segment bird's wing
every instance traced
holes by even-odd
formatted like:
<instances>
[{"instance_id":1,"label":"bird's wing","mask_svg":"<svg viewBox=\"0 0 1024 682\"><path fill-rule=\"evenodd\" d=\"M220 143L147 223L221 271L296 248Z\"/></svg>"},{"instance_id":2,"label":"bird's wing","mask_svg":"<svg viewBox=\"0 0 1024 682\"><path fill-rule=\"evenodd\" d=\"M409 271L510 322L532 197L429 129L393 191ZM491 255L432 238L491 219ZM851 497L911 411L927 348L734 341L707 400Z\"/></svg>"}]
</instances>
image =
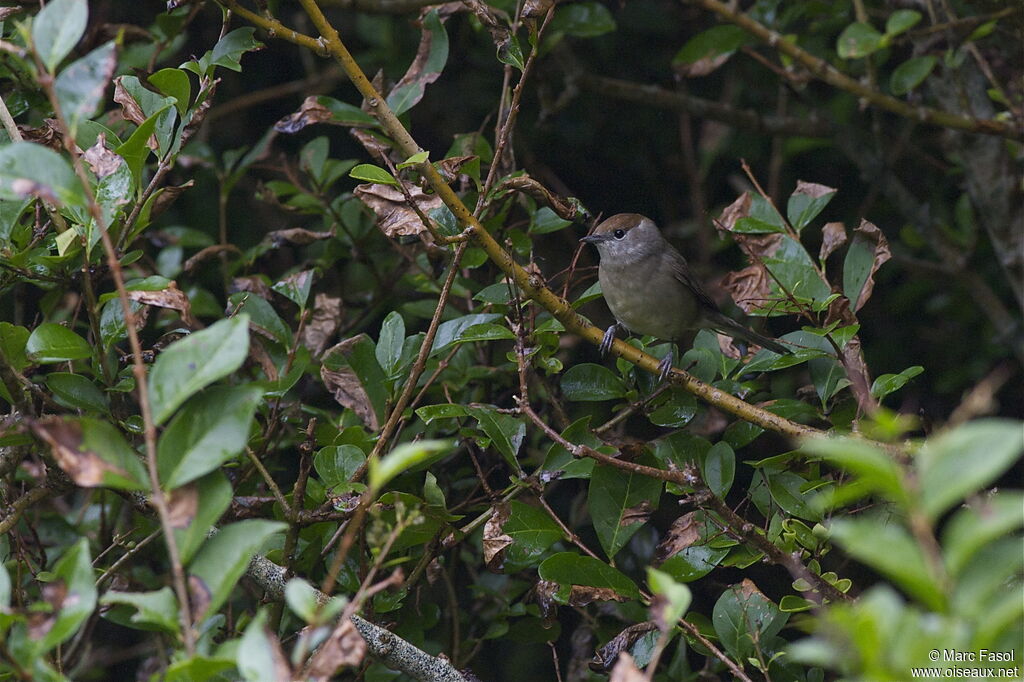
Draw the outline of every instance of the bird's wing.
<instances>
[{"instance_id":1,"label":"bird's wing","mask_svg":"<svg viewBox=\"0 0 1024 682\"><path fill-rule=\"evenodd\" d=\"M692 291L699 305L708 311L719 312L719 307L708 295L698 279L693 275L685 258L671 247L666 253L675 278Z\"/></svg>"}]
</instances>

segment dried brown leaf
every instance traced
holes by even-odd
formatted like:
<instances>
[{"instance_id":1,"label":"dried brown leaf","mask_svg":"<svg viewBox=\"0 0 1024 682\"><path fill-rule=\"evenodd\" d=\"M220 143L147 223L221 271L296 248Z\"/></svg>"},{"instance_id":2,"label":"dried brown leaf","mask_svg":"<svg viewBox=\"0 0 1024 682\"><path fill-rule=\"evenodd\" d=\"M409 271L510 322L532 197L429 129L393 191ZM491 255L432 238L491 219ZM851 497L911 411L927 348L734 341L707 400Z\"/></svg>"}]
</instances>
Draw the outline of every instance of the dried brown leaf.
<instances>
[{"instance_id":1,"label":"dried brown leaf","mask_svg":"<svg viewBox=\"0 0 1024 682\"><path fill-rule=\"evenodd\" d=\"M17 128L21 133L24 140L32 142L46 146L58 151L63 151L63 137L60 132L57 119L45 119L43 125L38 128L32 128L28 126L18 125Z\"/></svg>"},{"instance_id":2,"label":"dried brown leaf","mask_svg":"<svg viewBox=\"0 0 1024 682\"><path fill-rule=\"evenodd\" d=\"M733 53L725 53L709 57L705 57L691 63L687 63L681 62L673 63L672 68L675 73L681 77L686 78L693 78L706 76L719 68L727 62L731 57Z\"/></svg>"},{"instance_id":3,"label":"dried brown leaf","mask_svg":"<svg viewBox=\"0 0 1024 682\"><path fill-rule=\"evenodd\" d=\"M658 565L700 540L701 536L701 528L696 512L690 512L679 517L675 520L655 550L655 560Z\"/></svg>"},{"instance_id":4,"label":"dried brown leaf","mask_svg":"<svg viewBox=\"0 0 1024 682\"><path fill-rule=\"evenodd\" d=\"M607 643L596 650L589 667L596 672L607 672L616 662L622 654L632 647L639 638L651 631L657 629L657 625L651 621L645 621L627 627Z\"/></svg>"},{"instance_id":5,"label":"dried brown leaf","mask_svg":"<svg viewBox=\"0 0 1024 682\"><path fill-rule=\"evenodd\" d=\"M127 478L128 474L119 468L102 459L96 452L82 449L84 436L80 425L72 421L67 421L59 417L49 417L32 421L30 426L35 435L48 444L58 465L78 485L84 487L99 487L104 485L105 474L110 473Z\"/></svg>"},{"instance_id":6,"label":"dried brown leaf","mask_svg":"<svg viewBox=\"0 0 1024 682\"><path fill-rule=\"evenodd\" d=\"M59 578L50 582L44 583L42 587L42 597L51 607L49 611L33 611L28 614L28 634L33 639L41 639L51 630L70 596L65 580ZM73 595L70 599L78 599L77 595Z\"/></svg>"},{"instance_id":7,"label":"dried brown leaf","mask_svg":"<svg viewBox=\"0 0 1024 682\"><path fill-rule=\"evenodd\" d=\"M511 510L507 503L498 503L492 509L492 513L485 525L483 537L483 551L486 565L489 570L500 573L504 558L504 550L513 543L513 539L508 535L503 533L503 525L508 519Z\"/></svg>"},{"instance_id":8,"label":"dried brown leaf","mask_svg":"<svg viewBox=\"0 0 1024 682\"><path fill-rule=\"evenodd\" d=\"M633 657L627 652L624 651L619 654L618 660L610 674L609 682L645 682L646 676L636 667Z\"/></svg>"},{"instance_id":9,"label":"dried brown leaf","mask_svg":"<svg viewBox=\"0 0 1024 682\"><path fill-rule=\"evenodd\" d=\"M543 18L554 4L554 0L526 0L522 7L521 17L534 19Z\"/></svg>"},{"instance_id":10,"label":"dried brown leaf","mask_svg":"<svg viewBox=\"0 0 1024 682\"><path fill-rule=\"evenodd\" d=\"M167 186L162 188L155 193L150 210L149 218L152 221L163 213L176 201L179 196L194 185L194 180L190 180L179 186Z\"/></svg>"},{"instance_id":11,"label":"dried brown leaf","mask_svg":"<svg viewBox=\"0 0 1024 682\"><path fill-rule=\"evenodd\" d=\"M418 236L425 243L432 244L433 240L417 213L411 208L400 190L390 185L378 184L363 184L356 187L354 191L355 195L374 212L377 218L377 225L387 237L394 239L411 236ZM411 197L422 213L428 216L431 211L442 206L441 198L436 195L427 195L417 185L409 188Z\"/></svg>"},{"instance_id":12,"label":"dried brown leaf","mask_svg":"<svg viewBox=\"0 0 1024 682\"><path fill-rule=\"evenodd\" d=\"M208 586L204 580L193 574L188 575L188 585L189 601L191 608L191 612L193 619L201 618L211 603L212 594Z\"/></svg>"},{"instance_id":13,"label":"dried brown leaf","mask_svg":"<svg viewBox=\"0 0 1024 682\"><path fill-rule=\"evenodd\" d=\"M110 175L116 171L121 165L125 163L123 158L105 147L105 133L100 132L97 136L95 144L83 153L83 157L89 165L98 178L103 178ZM127 199L124 199L123 203L127 203Z\"/></svg>"},{"instance_id":14,"label":"dried brown leaf","mask_svg":"<svg viewBox=\"0 0 1024 682\"><path fill-rule=\"evenodd\" d=\"M357 128L351 128L349 132L366 150L372 159L381 158L387 156L391 150L391 144L384 138L379 133L375 133L368 130Z\"/></svg>"},{"instance_id":15,"label":"dried brown leaf","mask_svg":"<svg viewBox=\"0 0 1024 682\"><path fill-rule=\"evenodd\" d=\"M337 370L330 370L325 363L321 368L321 377L325 385L339 404L354 411L371 431L379 431L379 422L366 391L353 370L347 367ZM348 356L350 348L364 338L366 334L360 334L335 345L324 353L324 358L336 352L343 356Z\"/></svg>"},{"instance_id":16,"label":"dried brown leaf","mask_svg":"<svg viewBox=\"0 0 1024 682\"><path fill-rule=\"evenodd\" d=\"M475 155L459 156L446 158L438 162L436 166L439 171L446 182L452 182L458 179L461 172L461 168L467 163L479 157Z\"/></svg>"},{"instance_id":17,"label":"dried brown leaf","mask_svg":"<svg viewBox=\"0 0 1024 682\"><path fill-rule=\"evenodd\" d=\"M187 295L178 288L175 282L171 282L166 289L155 291L127 291L128 299L146 305L176 310L180 313L183 321L190 326L195 324L195 320L192 315L190 301Z\"/></svg>"},{"instance_id":18,"label":"dried brown leaf","mask_svg":"<svg viewBox=\"0 0 1024 682\"><path fill-rule=\"evenodd\" d=\"M202 249L187 260L183 266L185 273L190 272L203 261L212 256L222 253L233 253L240 254L241 250L234 244L215 244Z\"/></svg>"},{"instance_id":19,"label":"dried brown leaf","mask_svg":"<svg viewBox=\"0 0 1024 682\"><path fill-rule=\"evenodd\" d=\"M721 280L722 287L726 289L738 307L748 314L760 308L771 296L771 280L763 265L751 265L741 270L730 272Z\"/></svg>"},{"instance_id":20,"label":"dried brown leaf","mask_svg":"<svg viewBox=\"0 0 1024 682\"><path fill-rule=\"evenodd\" d=\"M273 292L264 275L251 275L249 276L242 276L234 278L232 282L232 292L249 292L269 301L272 297Z\"/></svg>"},{"instance_id":21,"label":"dried brown leaf","mask_svg":"<svg viewBox=\"0 0 1024 682\"><path fill-rule=\"evenodd\" d=\"M304 100L299 110L280 119L274 126L275 131L287 134L293 134L312 124L328 122L332 119L332 113L329 109L318 102L319 96L311 95Z\"/></svg>"},{"instance_id":22,"label":"dried brown leaf","mask_svg":"<svg viewBox=\"0 0 1024 682\"><path fill-rule=\"evenodd\" d=\"M716 222L716 226L725 231L733 232L736 223L740 218L749 217L752 200L751 195L747 192L743 192L735 201L724 209Z\"/></svg>"},{"instance_id":23,"label":"dried brown leaf","mask_svg":"<svg viewBox=\"0 0 1024 682\"><path fill-rule=\"evenodd\" d=\"M279 246L285 243L289 243L297 245L307 245L319 240L328 239L335 235L332 231L319 232L301 228L290 228L288 229L278 230L267 233L264 239L270 242L275 246Z\"/></svg>"},{"instance_id":24,"label":"dried brown leaf","mask_svg":"<svg viewBox=\"0 0 1024 682\"><path fill-rule=\"evenodd\" d=\"M269 381L276 382L279 378L279 373L276 364L262 344L258 339L253 339L254 342L250 344L249 353L249 357L256 361L260 366ZM250 321L250 329L270 338L276 340L271 334L262 328Z\"/></svg>"},{"instance_id":25,"label":"dried brown leaf","mask_svg":"<svg viewBox=\"0 0 1024 682\"><path fill-rule=\"evenodd\" d=\"M582 607L596 601L611 601L624 602L629 600L611 588L602 588L578 585L572 585L568 599L568 604L571 606Z\"/></svg>"},{"instance_id":26,"label":"dried brown leaf","mask_svg":"<svg viewBox=\"0 0 1024 682\"><path fill-rule=\"evenodd\" d=\"M122 114L125 119L139 125L145 122L146 117L140 105L134 98L125 88L123 84L124 76L120 76L114 79L115 88L113 97L114 101L122 106Z\"/></svg>"},{"instance_id":27,"label":"dried brown leaf","mask_svg":"<svg viewBox=\"0 0 1024 682\"><path fill-rule=\"evenodd\" d=\"M819 184L798 180L796 188L792 194L803 194L815 198L819 198L827 194L835 193L837 190L834 188Z\"/></svg>"},{"instance_id":28,"label":"dried brown leaf","mask_svg":"<svg viewBox=\"0 0 1024 682\"><path fill-rule=\"evenodd\" d=\"M169 521L172 528L181 529L187 528L195 518L198 510L199 500L198 486L193 482L177 488L167 494Z\"/></svg>"},{"instance_id":29,"label":"dried brown leaf","mask_svg":"<svg viewBox=\"0 0 1024 682\"><path fill-rule=\"evenodd\" d=\"M327 680L337 674L339 670L345 667L358 667L362 662L366 653L366 642L355 628L350 619L346 618L338 624L313 657L308 667L308 674L317 680Z\"/></svg>"},{"instance_id":30,"label":"dried brown leaf","mask_svg":"<svg viewBox=\"0 0 1024 682\"><path fill-rule=\"evenodd\" d=\"M622 527L638 523L643 523L647 521L653 511L650 501L646 500L642 500L638 505L623 510L619 525Z\"/></svg>"},{"instance_id":31,"label":"dried brown leaf","mask_svg":"<svg viewBox=\"0 0 1024 682\"><path fill-rule=\"evenodd\" d=\"M312 311L302 330L300 341L310 352L315 357L319 358L339 329L345 313L343 302L340 297L334 297L322 292L316 294Z\"/></svg>"},{"instance_id":32,"label":"dried brown leaf","mask_svg":"<svg viewBox=\"0 0 1024 682\"><path fill-rule=\"evenodd\" d=\"M842 222L829 222L824 225L823 230L823 238L819 253L819 260L823 262L837 249L847 242L847 236L845 226Z\"/></svg>"},{"instance_id":33,"label":"dried brown leaf","mask_svg":"<svg viewBox=\"0 0 1024 682\"><path fill-rule=\"evenodd\" d=\"M875 274L881 266L891 258L891 252L887 240L881 230L871 222L862 219L861 223L854 231L854 241L864 241L873 244L874 257L871 269L856 302L853 306L853 312L860 310L870 297L873 291Z\"/></svg>"}]
</instances>

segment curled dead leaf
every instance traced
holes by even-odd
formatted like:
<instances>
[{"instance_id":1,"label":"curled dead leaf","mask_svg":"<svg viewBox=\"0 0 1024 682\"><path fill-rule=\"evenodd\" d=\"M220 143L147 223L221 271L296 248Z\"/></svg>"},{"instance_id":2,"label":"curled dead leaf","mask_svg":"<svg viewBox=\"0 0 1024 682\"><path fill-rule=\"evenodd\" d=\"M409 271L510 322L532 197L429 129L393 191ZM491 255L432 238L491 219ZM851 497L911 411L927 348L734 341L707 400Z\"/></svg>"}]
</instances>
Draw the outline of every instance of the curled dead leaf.
<instances>
[{"instance_id":1,"label":"curled dead leaf","mask_svg":"<svg viewBox=\"0 0 1024 682\"><path fill-rule=\"evenodd\" d=\"M106 148L106 133L99 133L96 137L96 143L89 147L82 155L82 157L96 175L96 177L105 177L116 171L126 161Z\"/></svg>"},{"instance_id":2,"label":"curled dead leaf","mask_svg":"<svg viewBox=\"0 0 1024 682\"><path fill-rule=\"evenodd\" d=\"M21 125L16 126L22 135L23 140L43 145L58 151L63 151L63 137L60 132L56 119L49 118L44 120L43 125L37 128Z\"/></svg>"},{"instance_id":3,"label":"curled dead leaf","mask_svg":"<svg viewBox=\"0 0 1024 682\"><path fill-rule=\"evenodd\" d=\"M319 96L311 95L304 100L299 110L286 116L275 123L274 128L277 132L288 134L296 133L311 124L329 122L332 117L331 111L319 102Z\"/></svg>"},{"instance_id":4,"label":"curled dead leaf","mask_svg":"<svg viewBox=\"0 0 1024 682\"><path fill-rule=\"evenodd\" d=\"M176 201L179 196L194 185L194 180L190 180L183 184L178 186L166 186L157 191L154 195L149 215L150 220L152 221L163 213Z\"/></svg>"},{"instance_id":5,"label":"curled dead leaf","mask_svg":"<svg viewBox=\"0 0 1024 682\"><path fill-rule=\"evenodd\" d=\"M114 101L122 106L122 116L127 120L139 126L146 121L146 117L141 106L129 92L125 88L123 84L124 76L120 76L114 79L115 88L113 97Z\"/></svg>"},{"instance_id":6,"label":"curled dead leaf","mask_svg":"<svg viewBox=\"0 0 1024 682\"><path fill-rule=\"evenodd\" d=\"M183 529L188 527L195 518L198 510L199 500L198 486L193 482L176 488L167 494L169 518L170 526L175 529Z\"/></svg>"},{"instance_id":7,"label":"curled dead leaf","mask_svg":"<svg viewBox=\"0 0 1024 682\"><path fill-rule=\"evenodd\" d=\"M798 180L796 188L792 194L799 194L806 195L812 198L819 198L826 195L835 193L837 189L816 183L808 182L802 180Z\"/></svg>"},{"instance_id":8,"label":"curled dead leaf","mask_svg":"<svg viewBox=\"0 0 1024 682\"><path fill-rule=\"evenodd\" d=\"M837 249L847 242L847 236L845 226L842 222L828 222L823 227L823 238L819 253L819 260L823 262Z\"/></svg>"},{"instance_id":9,"label":"curled dead leaf","mask_svg":"<svg viewBox=\"0 0 1024 682\"><path fill-rule=\"evenodd\" d=\"M503 526L509 517L511 507L506 503L497 503L492 509L492 514L484 526L483 537L483 550L485 562L488 569L494 572L500 572L504 558L504 550L513 544L513 539L503 532Z\"/></svg>"},{"instance_id":10,"label":"curled dead leaf","mask_svg":"<svg viewBox=\"0 0 1024 682\"><path fill-rule=\"evenodd\" d=\"M191 608L191 613L194 620L200 619L209 607L212 600L212 594L206 582L194 574L188 575L188 587L189 601Z\"/></svg>"},{"instance_id":11,"label":"curled dead leaf","mask_svg":"<svg viewBox=\"0 0 1024 682\"><path fill-rule=\"evenodd\" d=\"M345 407L351 409L366 425L372 431L376 431L380 428L376 416L371 406L369 398L354 371L347 368L337 371L329 370L325 365L321 370L321 377L326 387L332 394L336 402Z\"/></svg>"},{"instance_id":12,"label":"curled dead leaf","mask_svg":"<svg viewBox=\"0 0 1024 682\"><path fill-rule=\"evenodd\" d=\"M611 601L624 602L629 600L611 588L602 588L578 585L572 585L568 600L568 605L580 607L588 605L596 601Z\"/></svg>"},{"instance_id":13,"label":"curled dead leaf","mask_svg":"<svg viewBox=\"0 0 1024 682\"><path fill-rule=\"evenodd\" d=\"M318 232L302 228L290 228L288 229L278 230L267 233L264 239L275 246L279 246L285 243L289 243L297 245L307 245L319 240L328 239L334 236L333 231Z\"/></svg>"},{"instance_id":14,"label":"curled dead leaf","mask_svg":"<svg viewBox=\"0 0 1024 682\"><path fill-rule=\"evenodd\" d=\"M402 237L417 236L425 243L432 244L433 240L416 211L410 207L401 191L394 186L381 184L363 184L355 187L354 194L375 213L377 225L386 236L393 239L398 239ZM417 185L409 188L412 200L423 214L428 215L433 210L443 205L439 196L426 194Z\"/></svg>"},{"instance_id":15,"label":"curled dead leaf","mask_svg":"<svg viewBox=\"0 0 1024 682\"><path fill-rule=\"evenodd\" d=\"M81 426L77 422L54 416L31 421L30 426L34 434L49 445L59 467L78 485L84 487L98 487L103 485L106 474L115 474L126 479L129 474L101 458L96 452L83 449L84 435Z\"/></svg>"},{"instance_id":16,"label":"curled dead leaf","mask_svg":"<svg viewBox=\"0 0 1024 682\"><path fill-rule=\"evenodd\" d=\"M761 307L771 297L770 278L763 266L759 265L751 265L741 270L730 272L721 280L722 287L727 290L737 306L747 314Z\"/></svg>"},{"instance_id":17,"label":"curled dead leaf","mask_svg":"<svg viewBox=\"0 0 1024 682\"><path fill-rule=\"evenodd\" d=\"M338 623L328 638L320 647L310 662L307 670L309 675L318 680L326 680L336 675L338 671L345 667L355 667L361 665L366 653L366 642L358 632L350 620L346 618Z\"/></svg>"},{"instance_id":18,"label":"curled dead leaf","mask_svg":"<svg viewBox=\"0 0 1024 682\"><path fill-rule=\"evenodd\" d=\"M302 330L300 341L310 352L315 357L320 357L340 327L345 314L345 310L342 299L321 292L316 294L312 311Z\"/></svg>"},{"instance_id":19,"label":"curled dead leaf","mask_svg":"<svg viewBox=\"0 0 1024 682\"><path fill-rule=\"evenodd\" d=\"M642 500L637 506L624 509L621 516L619 526L623 527L638 523L645 523L649 518L653 510L652 506L649 500Z\"/></svg>"},{"instance_id":20,"label":"curled dead leaf","mask_svg":"<svg viewBox=\"0 0 1024 682\"><path fill-rule=\"evenodd\" d=\"M171 282L166 289L155 291L131 291L127 292L130 300L146 305L176 310L180 313L183 321L190 326L194 326L196 321L191 312L191 305L188 296L178 288L175 282Z\"/></svg>"},{"instance_id":21,"label":"curled dead leaf","mask_svg":"<svg viewBox=\"0 0 1024 682\"><path fill-rule=\"evenodd\" d=\"M523 5L521 13L521 17L534 19L543 18L554 4L554 0L527 0Z\"/></svg>"},{"instance_id":22,"label":"curled dead leaf","mask_svg":"<svg viewBox=\"0 0 1024 682\"><path fill-rule=\"evenodd\" d=\"M655 561L659 565L669 558L699 541L701 537L701 527L696 512L690 512L679 517L675 520L656 548L655 553Z\"/></svg>"},{"instance_id":23,"label":"curled dead leaf","mask_svg":"<svg viewBox=\"0 0 1024 682\"><path fill-rule=\"evenodd\" d=\"M881 266L891 258L891 252L887 240L881 230L871 222L862 219L861 223L854 231L853 242L865 242L872 245L874 258L869 272L857 300L852 307L854 312L860 310L870 297L873 291L875 274Z\"/></svg>"},{"instance_id":24,"label":"curled dead leaf","mask_svg":"<svg viewBox=\"0 0 1024 682\"><path fill-rule=\"evenodd\" d=\"M673 62L672 67L673 71L679 76L685 78L694 78L706 76L719 68L727 62L732 56L731 52L701 58L693 62Z\"/></svg>"},{"instance_id":25,"label":"curled dead leaf","mask_svg":"<svg viewBox=\"0 0 1024 682\"><path fill-rule=\"evenodd\" d=\"M604 645L597 649L590 664L591 669L597 672L607 672L619 659L620 655L626 653L636 642L639 638L652 631L657 629L657 625L651 621L645 621L627 627Z\"/></svg>"},{"instance_id":26,"label":"curled dead leaf","mask_svg":"<svg viewBox=\"0 0 1024 682\"><path fill-rule=\"evenodd\" d=\"M644 673L638 669L632 656L627 652L624 651L620 653L618 660L610 674L609 682L645 682L647 678Z\"/></svg>"}]
</instances>

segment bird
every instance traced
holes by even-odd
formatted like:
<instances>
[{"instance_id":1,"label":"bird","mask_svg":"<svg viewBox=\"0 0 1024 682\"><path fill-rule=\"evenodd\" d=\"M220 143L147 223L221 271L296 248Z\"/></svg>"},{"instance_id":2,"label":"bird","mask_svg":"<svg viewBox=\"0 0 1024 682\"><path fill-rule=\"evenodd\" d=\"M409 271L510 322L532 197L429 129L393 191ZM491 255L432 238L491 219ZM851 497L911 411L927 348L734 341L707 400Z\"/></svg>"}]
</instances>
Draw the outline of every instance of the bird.
<instances>
[{"instance_id":1,"label":"bird","mask_svg":"<svg viewBox=\"0 0 1024 682\"><path fill-rule=\"evenodd\" d=\"M610 217L599 224L592 233L579 240L596 246L600 256L599 279L605 300L616 321L605 332L600 348L602 355L609 351L619 328L625 328L634 333L674 342L687 338L695 330L706 328L756 344L781 355L792 352L777 341L752 330L725 315L708 295L681 253L665 240L655 222L646 216L634 213L622 213ZM663 382L674 365L671 350L659 363L659 378Z\"/></svg>"}]
</instances>

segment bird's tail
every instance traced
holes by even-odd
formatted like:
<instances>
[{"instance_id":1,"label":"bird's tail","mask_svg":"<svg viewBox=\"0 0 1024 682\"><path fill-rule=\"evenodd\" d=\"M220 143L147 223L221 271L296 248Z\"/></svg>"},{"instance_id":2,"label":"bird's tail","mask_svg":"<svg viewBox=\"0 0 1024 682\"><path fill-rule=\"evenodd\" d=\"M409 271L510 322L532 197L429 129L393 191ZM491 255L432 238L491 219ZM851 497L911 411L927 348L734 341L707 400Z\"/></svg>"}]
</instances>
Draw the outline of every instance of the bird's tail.
<instances>
[{"instance_id":1,"label":"bird's tail","mask_svg":"<svg viewBox=\"0 0 1024 682\"><path fill-rule=\"evenodd\" d=\"M781 355L791 354L793 351L772 338L767 337L744 326L721 313L716 313L707 317L716 330L735 339L741 339L758 345Z\"/></svg>"}]
</instances>

